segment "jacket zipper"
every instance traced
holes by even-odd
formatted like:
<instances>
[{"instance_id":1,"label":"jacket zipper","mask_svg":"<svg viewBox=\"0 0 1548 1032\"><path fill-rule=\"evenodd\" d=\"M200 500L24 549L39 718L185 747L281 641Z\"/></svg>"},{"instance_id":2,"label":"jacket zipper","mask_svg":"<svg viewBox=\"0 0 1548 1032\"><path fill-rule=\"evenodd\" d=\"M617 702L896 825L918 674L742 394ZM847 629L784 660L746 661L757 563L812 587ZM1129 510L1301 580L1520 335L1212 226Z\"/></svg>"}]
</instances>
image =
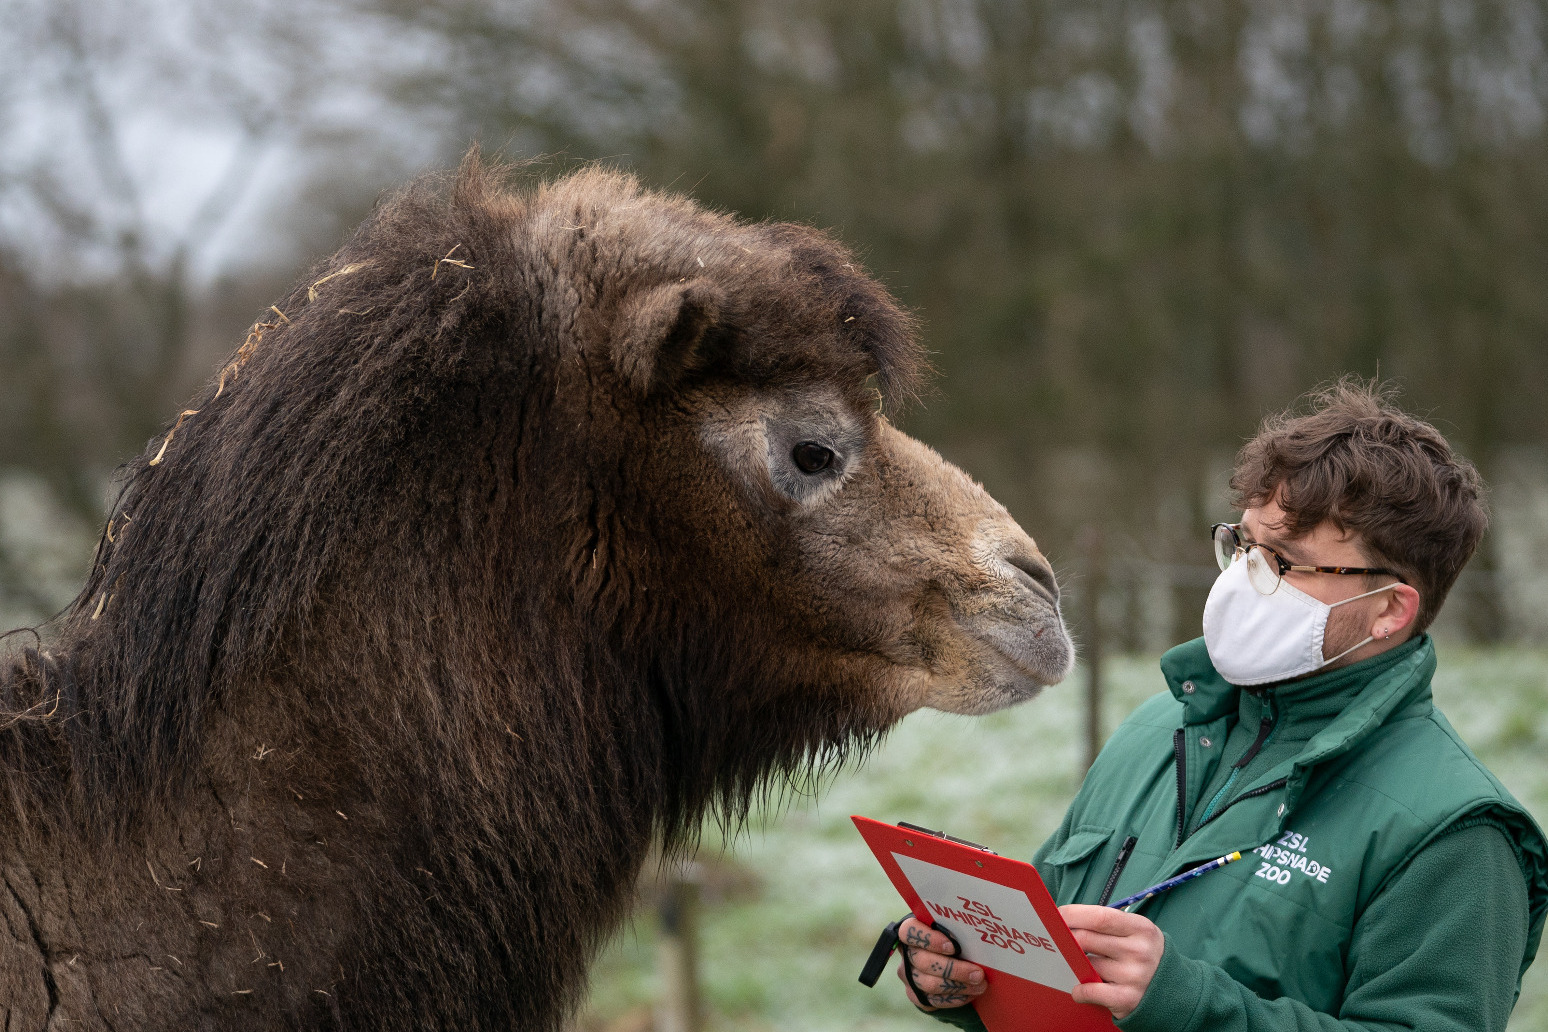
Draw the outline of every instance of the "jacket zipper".
<instances>
[{"instance_id":1,"label":"jacket zipper","mask_svg":"<svg viewBox=\"0 0 1548 1032\"><path fill-rule=\"evenodd\" d=\"M1272 702L1270 702L1270 715L1262 718L1256 739L1240 759L1233 765L1233 769L1240 769L1244 767L1257 755L1270 739L1275 728L1277 715L1274 711Z\"/></svg>"},{"instance_id":2,"label":"jacket zipper","mask_svg":"<svg viewBox=\"0 0 1548 1032\"><path fill-rule=\"evenodd\" d=\"M1177 834L1174 848L1180 848L1184 840L1185 834L1186 806L1186 788L1184 730L1180 728L1174 732L1174 752L1176 768L1177 802Z\"/></svg>"},{"instance_id":3,"label":"jacket zipper","mask_svg":"<svg viewBox=\"0 0 1548 1032\"><path fill-rule=\"evenodd\" d=\"M1121 847L1111 873L1097 903L1098 906L1106 906L1137 842L1137 837L1131 835L1126 838Z\"/></svg>"}]
</instances>

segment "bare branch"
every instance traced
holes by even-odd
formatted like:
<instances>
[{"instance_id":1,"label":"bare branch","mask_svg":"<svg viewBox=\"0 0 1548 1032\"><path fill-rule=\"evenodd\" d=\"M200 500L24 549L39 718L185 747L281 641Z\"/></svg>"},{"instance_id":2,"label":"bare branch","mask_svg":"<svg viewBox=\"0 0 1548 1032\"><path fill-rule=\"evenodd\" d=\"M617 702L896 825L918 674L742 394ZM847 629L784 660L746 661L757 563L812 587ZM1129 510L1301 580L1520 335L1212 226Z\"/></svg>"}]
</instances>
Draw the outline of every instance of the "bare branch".
<instances>
[{"instance_id":1,"label":"bare branch","mask_svg":"<svg viewBox=\"0 0 1548 1032\"><path fill-rule=\"evenodd\" d=\"M53 35L70 61L66 68L65 83L79 102L81 113L87 124L87 144L93 156L95 169L126 210L129 224L117 233L117 242L126 264L143 265L142 243L145 238L142 194L125 157L117 124L102 95L94 69L94 56L89 52L83 32L83 13L77 4L61 5L52 22Z\"/></svg>"}]
</instances>

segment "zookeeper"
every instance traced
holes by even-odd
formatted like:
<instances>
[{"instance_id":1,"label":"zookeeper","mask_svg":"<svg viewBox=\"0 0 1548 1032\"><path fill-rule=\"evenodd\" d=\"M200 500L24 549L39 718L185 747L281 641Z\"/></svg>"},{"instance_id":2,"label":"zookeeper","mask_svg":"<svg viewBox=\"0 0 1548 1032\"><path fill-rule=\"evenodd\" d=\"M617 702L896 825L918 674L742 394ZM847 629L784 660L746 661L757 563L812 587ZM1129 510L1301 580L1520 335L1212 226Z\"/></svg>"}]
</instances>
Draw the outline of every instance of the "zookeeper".
<instances>
[{"instance_id":1,"label":"zookeeper","mask_svg":"<svg viewBox=\"0 0 1548 1032\"><path fill-rule=\"evenodd\" d=\"M1432 427L1401 412L1380 394L1347 381L1316 396L1312 412L1274 417L1239 453L1231 482L1242 517L1212 530L1219 573L1204 609L1203 638L1174 647L1160 661L1167 689L1140 706L1108 740L1058 829L1032 860L1104 982L1076 987L1075 999L1106 1007L1125 1032L1332 1030L1503 1030L1539 942L1548 905L1548 844L1529 814L1478 760L1431 701L1436 649L1426 632L1487 525L1478 475ZM969 1004L985 989L979 968L952 957L949 942L911 918L899 928L919 986L934 1017L963 1028L983 1028ZM1238 849L1244 857L1124 912L1101 905Z\"/></svg>"}]
</instances>

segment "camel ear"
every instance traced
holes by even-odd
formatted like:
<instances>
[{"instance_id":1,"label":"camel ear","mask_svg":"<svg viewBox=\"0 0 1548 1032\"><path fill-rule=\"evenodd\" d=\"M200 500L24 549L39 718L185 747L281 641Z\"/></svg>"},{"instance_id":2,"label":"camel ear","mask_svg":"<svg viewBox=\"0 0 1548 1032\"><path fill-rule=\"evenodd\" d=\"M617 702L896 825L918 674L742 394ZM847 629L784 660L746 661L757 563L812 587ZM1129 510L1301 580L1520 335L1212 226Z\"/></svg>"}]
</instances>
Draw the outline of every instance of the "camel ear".
<instances>
[{"instance_id":1,"label":"camel ear","mask_svg":"<svg viewBox=\"0 0 1548 1032\"><path fill-rule=\"evenodd\" d=\"M643 395L672 383L696 366L703 358L700 345L707 332L717 324L721 315L723 296L717 287L701 278L690 281L664 285L639 292L626 299L614 324L610 351L616 368L625 382Z\"/></svg>"}]
</instances>

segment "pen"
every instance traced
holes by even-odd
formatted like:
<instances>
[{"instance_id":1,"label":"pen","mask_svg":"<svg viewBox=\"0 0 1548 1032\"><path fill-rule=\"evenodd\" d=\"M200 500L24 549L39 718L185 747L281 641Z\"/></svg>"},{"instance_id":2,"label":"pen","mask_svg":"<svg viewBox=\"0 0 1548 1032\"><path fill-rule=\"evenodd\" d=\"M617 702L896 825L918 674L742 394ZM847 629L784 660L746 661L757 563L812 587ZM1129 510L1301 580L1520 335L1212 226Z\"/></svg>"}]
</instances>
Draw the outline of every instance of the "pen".
<instances>
[{"instance_id":1,"label":"pen","mask_svg":"<svg viewBox=\"0 0 1548 1032\"><path fill-rule=\"evenodd\" d=\"M1208 862L1113 903L1109 904L1113 908L1126 909L1150 897L1169 890L1185 882L1222 867L1241 858L1242 854L1238 851Z\"/></svg>"}]
</instances>

